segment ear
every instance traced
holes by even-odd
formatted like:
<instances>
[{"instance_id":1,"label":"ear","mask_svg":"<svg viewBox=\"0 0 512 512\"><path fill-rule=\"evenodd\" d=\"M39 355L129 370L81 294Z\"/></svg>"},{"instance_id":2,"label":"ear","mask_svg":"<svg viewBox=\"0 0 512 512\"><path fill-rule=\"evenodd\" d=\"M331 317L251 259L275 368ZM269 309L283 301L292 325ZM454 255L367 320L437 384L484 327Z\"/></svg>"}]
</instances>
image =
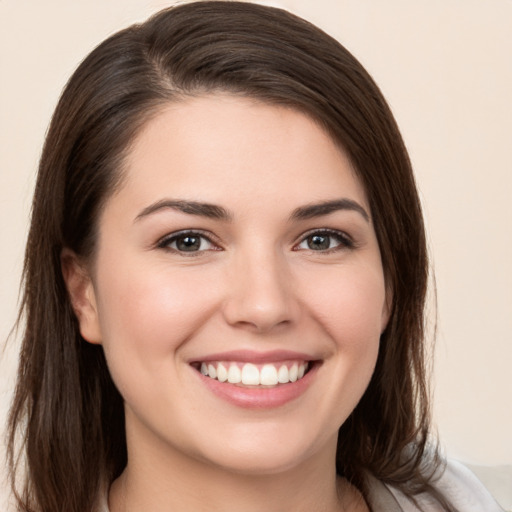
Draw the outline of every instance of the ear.
<instances>
[{"instance_id":1,"label":"ear","mask_svg":"<svg viewBox=\"0 0 512 512\"><path fill-rule=\"evenodd\" d=\"M83 338L87 341L94 344L101 344L102 338L99 322L97 305L93 283L88 270L84 264L79 259L75 253L69 249L65 248L61 253L61 269L64 281L68 292L72 307L79 323L80 332Z\"/></svg>"}]
</instances>

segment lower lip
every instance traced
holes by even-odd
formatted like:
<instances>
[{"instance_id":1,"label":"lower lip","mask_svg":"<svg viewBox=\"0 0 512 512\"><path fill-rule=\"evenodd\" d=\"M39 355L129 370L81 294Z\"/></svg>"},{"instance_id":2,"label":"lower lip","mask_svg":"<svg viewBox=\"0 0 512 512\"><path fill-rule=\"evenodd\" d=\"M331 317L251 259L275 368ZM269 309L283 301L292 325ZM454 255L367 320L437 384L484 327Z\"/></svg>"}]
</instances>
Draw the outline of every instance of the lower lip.
<instances>
[{"instance_id":1,"label":"lower lip","mask_svg":"<svg viewBox=\"0 0 512 512\"><path fill-rule=\"evenodd\" d=\"M318 364L314 364L304 376L296 382L278 385L275 387L244 387L226 382L222 383L216 379L205 376L196 370L194 370L206 387L217 396L238 407L254 409L265 409L279 407L284 405L300 397L307 389L311 383L317 371Z\"/></svg>"}]
</instances>

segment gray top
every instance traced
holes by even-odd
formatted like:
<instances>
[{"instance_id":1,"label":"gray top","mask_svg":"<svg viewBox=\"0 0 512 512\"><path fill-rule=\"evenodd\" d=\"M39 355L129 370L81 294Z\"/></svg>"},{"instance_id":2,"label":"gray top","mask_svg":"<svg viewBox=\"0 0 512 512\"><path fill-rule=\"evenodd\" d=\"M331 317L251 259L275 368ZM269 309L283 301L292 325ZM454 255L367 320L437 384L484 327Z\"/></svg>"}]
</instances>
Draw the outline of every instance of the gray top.
<instances>
[{"instance_id":1,"label":"gray top","mask_svg":"<svg viewBox=\"0 0 512 512\"><path fill-rule=\"evenodd\" d=\"M494 499L472 472L462 464L454 461L449 461L441 477L436 484L437 489L461 512L505 512ZM368 482L369 492L368 499L372 512L439 512L439 507L428 495L422 494L417 496L417 506L413 503L401 492L384 484L372 476L368 476ZM106 496L97 512L109 512Z\"/></svg>"},{"instance_id":2,"label":"gray top","mask_svg":"<svg viewBox=\"0 0 512 512\"><path fill-rule=\"evenodd\" d=\"M449 460L440 479L436 482L435 486L448 501L461 512L505 512L482 484L468 468L459 462ZM421 494L416 497L418 503L416 505L401 492L380 482L371 476L369 482L370 493L368 499L372 512L439 512L439 507L432 498L425 494Z\"/></svg>"}]
</instances>

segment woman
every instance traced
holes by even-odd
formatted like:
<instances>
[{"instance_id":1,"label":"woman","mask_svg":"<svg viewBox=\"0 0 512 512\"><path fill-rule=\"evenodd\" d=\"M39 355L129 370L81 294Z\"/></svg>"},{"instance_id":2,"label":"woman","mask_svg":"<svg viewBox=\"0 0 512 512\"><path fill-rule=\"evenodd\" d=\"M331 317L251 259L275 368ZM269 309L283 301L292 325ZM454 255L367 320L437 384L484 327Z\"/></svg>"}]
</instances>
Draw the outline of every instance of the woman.
<instances>
[{"instance_id":1,"label":"woman","mask_svg":"<svg viewBox=\"0 0 512 512\"><path fill-rule=\"evenodd\" d=\"M10 419L10 461L15 475L18 438L26 452L28 472L19 499L19 510L56 511L207 510L470 510L458 495L470 493L477 510L499 510L472 477L452 464L446 469L429 441L429 410L424 358L423 315L427 275L427 261L422 216L409 160L394 119L376 85L356 60L334 40L306 22L277 9L236 2L199 2L165 10L146 22L110 37L87 57L69 81L52 120L41 160L26 255L23 311L27 319L18 384Z\"/></svg>"}]
</instances>

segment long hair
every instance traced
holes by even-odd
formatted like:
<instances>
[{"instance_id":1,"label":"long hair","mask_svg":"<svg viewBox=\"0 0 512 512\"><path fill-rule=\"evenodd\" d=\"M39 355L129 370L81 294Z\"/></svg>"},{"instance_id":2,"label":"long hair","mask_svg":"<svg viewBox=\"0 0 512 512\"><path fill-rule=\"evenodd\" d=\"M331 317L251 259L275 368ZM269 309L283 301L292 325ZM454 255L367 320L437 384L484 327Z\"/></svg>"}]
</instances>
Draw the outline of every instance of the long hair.
<instances>
[{"instance_id":1,"label":"long hair","mask_svg":"<svg viewBox=\"0 0 512 512\"><path fill-rule=\"evenodd\" d=\"M142 126L166 103L219 90L297 109L317 121L347 153L366 191L380 248L386 282L392 296L391 317L381 339L379 356L373 377L361 401L338 432L337 471L364 491L367 471L411 496L430 488L437 461L434 449L429 471L424 470L425 454L429 433L429 400L425 369L424 311L428 272L425 236L420 204L408 155L396 124L384 98L367 72L341 44L314 26L284 10L241 2L205 1L165 9L142 24L129 27L108 38L84 60L68 82L52 118L40 162L24 265L24 291L20 315L25 325L17 385L9 420L9 462L19 510L39 512L84 512L93 510L101 490L121 473L127 461L122 400L109 375L102 347L83 342L61 273L60 254L66 246L85 259L95 257L98 219L104 204L123 181L123 159ZM20 476L19 468L25 465L27 470Z\"/></svg>"}]
</instances>

